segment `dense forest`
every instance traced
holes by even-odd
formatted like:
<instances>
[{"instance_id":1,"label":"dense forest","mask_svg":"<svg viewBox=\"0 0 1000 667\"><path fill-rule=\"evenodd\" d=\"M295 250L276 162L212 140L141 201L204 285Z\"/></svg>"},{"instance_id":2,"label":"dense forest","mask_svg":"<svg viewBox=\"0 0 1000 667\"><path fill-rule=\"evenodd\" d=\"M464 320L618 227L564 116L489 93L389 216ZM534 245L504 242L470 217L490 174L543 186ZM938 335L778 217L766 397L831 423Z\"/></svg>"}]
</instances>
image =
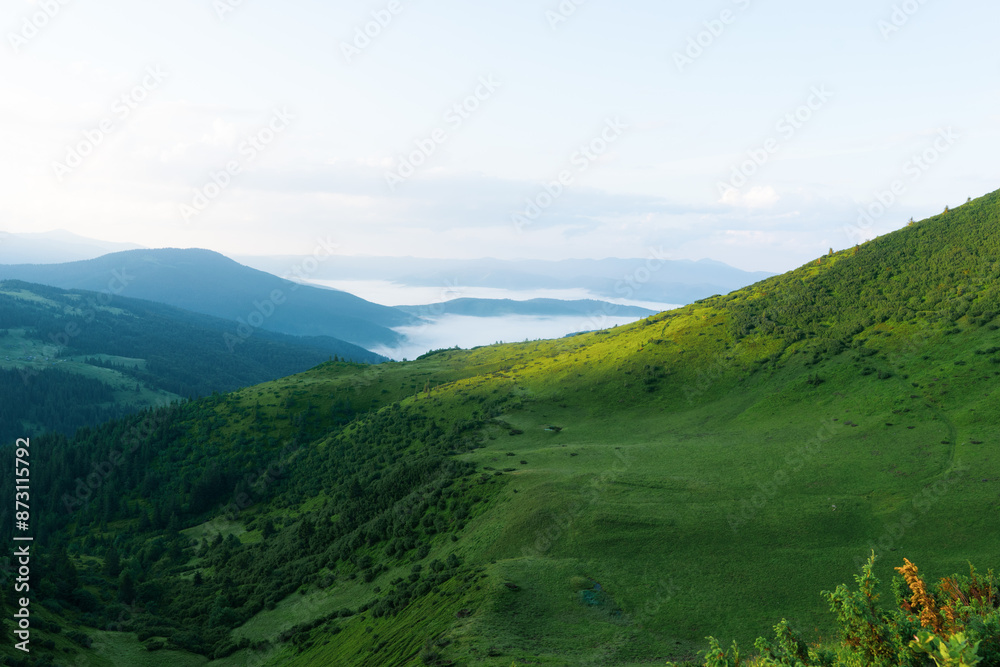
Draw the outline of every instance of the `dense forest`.
<instances>
[{"instance_id":1,"label":"dense forest","mask_svg":"<svg viewBox=\"0 0 1000 667\"><path fill-rule=\"evenodd\" d=\"M927 220L909 225L905 238L895 234L879 238L860 246L817 259L815 263L731 294L706 301L726 305L728 329L735 342L751 336L764 336L782 343L782 348L804 339L811 339L814 350L835 352L850 346L861 331L882 323L933 325L952 330L963 317L973 325L998 327L991 324L1000 312L1000 237L996 233L996 209L1000 196L995 192L969 205L959 207Z\"/></svg>"},{"instance_id":2,"label":"dense forest","mask_svg":"<svg viewBox=\"0 0 1000 667\"><path fill-rule=\"evenodd\" d=\"M47 491L34 501L35 530L45 556L32 574L42 605L92 629L112 627L124 613L141 640L164 641L192 652L220 658L248 645L231 642L230 631L300 588L357 579L368 582L392 566L412 563L411 575L354 609L339 609L323 622L335 630L337 619L363 613L393 615L437 585L457 577L473 577L454 555L444 561L426 560L432 543L456 535L494 490L493 477L450 457L477 448L482 420L495 414L500 404L485 405L474 420L441 425L423 413L394 404L360 418L346 402L334 402L322 412L312 403L286 404L288 419L273 423L235 397L216 396L191 403L151 411L93 428L83 428L72 438L54 434L31 440L33 451L44 452L43 464L33 470L33 486ZM220 532L197 541L180 532L214 517L223 524L279 494L282 501L268 513L253 514L245 528L261 538L248 543ZM0 510L0 539L10 539L12 520L6 507ZM93 566L74 568L68 559L84 557ZM308 512L292 510L309 499L319 499ZM13 493L11 476L4 475L3 491Z\"/></svg>"},{"instance_id":3,"label":"dense forest","mask_svg":"<svg viewBox=\"0 0 1000 667\"><path fill-rule=\"evenodd\" d=\"M105 384L96 380L56 369L45 369L27 379L23 371L0 369L0 393L4 398L0 405L0 442L11 443L17 438L27 434L48 431L71 433L83 425L95 425L123 416L132 410L128 406L117 403L113 391Z\"/></svg>"},{"instance_id":4,"label":"dense forest","mask_svg":"<svg viewBox=\"0 0 1000 667\"><path fill-rule=\"evenodd\" d=\"M248 335L232 323L154 303L103 294L66 290L14 281L0 283L0 347L8 363L20 369L7 371L1 380L22 409L7 405L0 413L0 435L6 442L29 431L52 430L69 435L79 426L94 425L150 404L147 397L137 397L142 387L160 393L159 404L171 398L190 398L224 392L299 372L336 357L354 361L376 363L385 359L357 346L329 338L301 338L257 330ZM86 375L84 364L115 371L115 375L72 377L74 371ZM115 379L120 387L108 387L109 379Z\"/></svg>"}]
</instances>

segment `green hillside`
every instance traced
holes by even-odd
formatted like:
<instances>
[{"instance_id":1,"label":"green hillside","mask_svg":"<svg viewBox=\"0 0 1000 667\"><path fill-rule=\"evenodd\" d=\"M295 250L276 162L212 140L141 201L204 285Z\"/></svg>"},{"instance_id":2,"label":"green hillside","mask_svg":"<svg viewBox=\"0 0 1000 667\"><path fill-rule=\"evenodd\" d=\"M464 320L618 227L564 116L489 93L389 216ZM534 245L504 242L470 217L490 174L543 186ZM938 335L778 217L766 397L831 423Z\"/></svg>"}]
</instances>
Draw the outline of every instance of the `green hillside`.
<instances>
[{"instance_id":1,"label":"green hillside","mask_svg":"<svg viewBox=\"0 0 1000 667\"><path fill-rule=\"evenodd\" d=\"M0 393L5 399L0 407L0 440L9 441L26 433L59 432L71 435L79 426L90 426L147 408L187 398L229 391L308 369L335 356L362 362L380 363L385 358L349 343L326 337L301 338L263 331L248 332L238 329L237 324L159 304L102 293L63 289L9 280L0 282Z\"/></svg>"},{"instance_id":2,"label":"green hillside","mask_svg":"<svg viewBox=\"0 0 1000 667\"><path fill-rule=\"evenodd\" d=\"M363 366L333 362L287 378L86 430L74 439L39 438L34 515L41 555L33 587L40 622L63 626L59 634L38 626L39 652L76 665L206 664L211 665L646 665L693 658L709 635L746 646L784 618L813 642L834 640L835 619L819 592L853 580L873 550L887 601L894 571L908 557L930 578L996 565L1000 548L1000 463L997 459L1000 284L1000 192L745 289L614 329L560 340L435 352L413 362ZM129 453L90 494L77 493L78 482L118 451ZM10 508L2 508L0 526L10 531Z\"/></svg>"}]
</instances>

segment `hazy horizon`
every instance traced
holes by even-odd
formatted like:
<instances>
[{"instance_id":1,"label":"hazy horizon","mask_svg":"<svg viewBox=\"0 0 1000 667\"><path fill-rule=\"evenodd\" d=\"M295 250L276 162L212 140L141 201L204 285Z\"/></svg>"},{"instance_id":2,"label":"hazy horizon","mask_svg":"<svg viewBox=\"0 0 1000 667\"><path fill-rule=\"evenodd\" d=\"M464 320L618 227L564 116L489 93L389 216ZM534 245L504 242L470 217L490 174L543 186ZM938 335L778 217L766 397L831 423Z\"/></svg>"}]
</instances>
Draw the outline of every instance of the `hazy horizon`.
<instances>
[{"instance_id":1,"label":"hazy horizon","mask_svg":"<svg viewBox=\"0 0 1000 667\"><path fill-rule=\"evenodd\" d=\"M61 227L85 236L155 247L202 247L228 254L310 254L321 238L333 237L345 255L475 258L487 253L500 258L643 257L653 248L668 248L673 259L711 258L747 270L783 272L833 249L845 248L998 188L1000 178L993 158L1000 131L994 82L997 61L982 52L1000 8L980 0L951 3L848 2L825 6L733 0L714 6L516 1L493 7L458 2L322 5L295 0L280 5L182 0L167 7L113 1L99 5L19 3L8 15L0 134L5 146L0 175L8 190L0 205L5 230L26 233Z\"/></svg>"},{"instance_id":2,"label":"hazy horizon","mask_svg":"<svg viewBox=\"0 0 1000 667\"><path fill-rule=\"evenodd\" d=\"M231 253L216 248L199 246L173 246L169 245L151 246L144 245L128 240L112 240L79 235L64 228L53 228L34 232L13 232L6 230L0 230L0 235L9 234L22 237L46 237L71 243L77 242L91 244L95 246L124 246L110 249L105 252L83 255L78 259L44 263L63 263L67 261L79 261L129 249L142 250L177 249L200 250L208 250L222 254L240 263L246 263L246 260L291 257L307 258L311 253L296 255L263 252L247 254ZM362 253L348 254L344 253L329 256L356 259L411 259L449 261L457 258L445 256L419 256L410 254L384 255ZM597 254L589 257L562 257L550 261L579 260L641 260L641 257L604 255ZM679 261L702 262L719 262L743 271L754 272L760 271L778 273L767 269L749 269L704 255L705 257L683 258ZM500 257L487 254L482 255L463 259L475 260L522 261L537 261L536 257ZM0 236L0 250L4 239Z\"/></svg>"}]
</instances>

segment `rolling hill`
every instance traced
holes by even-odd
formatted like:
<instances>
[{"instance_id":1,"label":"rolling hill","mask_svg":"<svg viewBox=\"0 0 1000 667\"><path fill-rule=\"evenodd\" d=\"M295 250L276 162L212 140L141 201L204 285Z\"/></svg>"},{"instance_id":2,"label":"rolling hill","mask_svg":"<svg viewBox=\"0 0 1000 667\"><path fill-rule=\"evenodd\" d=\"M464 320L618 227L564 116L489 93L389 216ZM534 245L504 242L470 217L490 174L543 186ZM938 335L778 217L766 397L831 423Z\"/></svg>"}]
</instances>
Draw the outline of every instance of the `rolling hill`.
<instances>
[{"instance_id":1,"label":"rolling hill","mask_svg":"<svg viewBox=\"0 0 1000 667\"><path fill-rule=\"evenodd\" d=\"M1000 546L1000 461L996 456L1000 390L1000 192L758 284L613 329L559 340L434 352L412 362L363 367L334 361L292 377L99 426L73 439L39 439L37 530L46 536L36 575L38 637L60 656L77 655L81 664L338 665L646 665L693 657L708 635L746 643L785 618L814 642L829 640L836 624L819 592L852 579L872 551L888 604L893 569L909 557L931 577L996 564ZM126 445L130 453L105 484L81 499L76 480ZM12 508L2 507L0 525L8 538ZM9 494L11 457L0 457Z\"/></svg>"},{"instance_id":2,"label":"rolling hill","mask_svg":"<svg viewBox=\"0 0 1000 667\"><path fill-rule=\"evenodd\" d=\"M393 344L401 338L391 328L413 323L414 318L397 310L365 301L347 293L298 284L239 264L214 251L193 249L158 249L154 250L132 250L109 254L96 259L62 264L0 266L0 279L14 279L68 289L82 289L153 301L270 331L299 336L329 336L365 347ZM290 275L295 265L289 264L283 272Z\"/></svg>"},{"instance_id":3,"label":"rolling hill","mask_svg":"<svg viewBox=\"0 0 1000 667\"><path fill-rule=\"evenodd\" d=\"M50 430L69 435L79 426L92 425L139 410L186 398L234 390L310 368L335 356L366 363L379 363L385 359L360 347L327 337L301 338L263 331L251 332L239 331L229 322L151 302L78 290L68 290L10 280L0 282L0 383L5 400L0 410L0 438L8 441L27 431L38 433Z\"/></svg>"}]
</instances>

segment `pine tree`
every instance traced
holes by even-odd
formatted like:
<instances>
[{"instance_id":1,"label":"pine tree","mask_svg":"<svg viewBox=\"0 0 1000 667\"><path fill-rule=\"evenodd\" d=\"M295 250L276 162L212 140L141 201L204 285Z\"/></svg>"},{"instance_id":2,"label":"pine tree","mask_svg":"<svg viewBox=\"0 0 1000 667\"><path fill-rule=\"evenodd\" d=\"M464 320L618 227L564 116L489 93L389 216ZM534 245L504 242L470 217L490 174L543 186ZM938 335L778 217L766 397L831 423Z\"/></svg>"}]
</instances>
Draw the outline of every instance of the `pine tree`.
<instances>
[{"instance_id":1,"label":"pine tree","mask_svg":"<svg viewBox=\"0 0 1000 667\"><path fill-rule=\"evenodd\" d=\"M117 578L121 572L121 567L120 556L114 545L111 545L107 550L105 554L104 566L103 570L106 575L113 578Z\"/></svg>"},{"instance_id":2,"label":"pine tree","mask_svg":"<svg viewBox=\"0 0 1000 667\"><path fill-rule=\"evenodd\" d=\"M135 580L131 573L125 570L119 578L119 588L118 595L119 601L130 604L135 600L136 593L135 586Z\"/></svg>"},{"instance_id":3,"label":"pine tree","mask_svg":"<svg viewBox=\"0 0 1000 667\"><path fill-rule=\"evenodd\" d=\"M312 521L308 519L303 519L303 520L299 527L298 535L301 540L308 541L312 537L315 532L315 527Z\"/></svg>"},{"instance_id":4,"label":"pine tree","mask_svg":"<svg viewBox=\"0 0 1000 667\"><path fill-rule=\"evenodd\" d=\"M73 593L79 588L79 581L76 569L69 557L64 545L60 544L55 548L51 558L50 565L56 585L58 594L61 599L69 599Z\"/></svg>"}]
</instances>

